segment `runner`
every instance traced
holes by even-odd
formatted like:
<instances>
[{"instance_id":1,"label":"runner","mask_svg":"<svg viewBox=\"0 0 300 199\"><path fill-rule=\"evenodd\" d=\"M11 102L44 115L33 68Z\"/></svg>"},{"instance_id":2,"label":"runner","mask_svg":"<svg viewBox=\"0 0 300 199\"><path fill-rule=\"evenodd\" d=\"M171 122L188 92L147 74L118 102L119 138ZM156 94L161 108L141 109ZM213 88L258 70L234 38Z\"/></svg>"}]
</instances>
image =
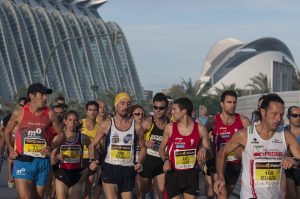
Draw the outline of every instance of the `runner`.
<instances>
[{"instance_id":1,"label":"runner","mask_svg":"<svg viewBox=\"0 0 300 199\"><path fill-rule=\"evenodd\" d=\"M19 197L26 198L43 198L47 183L48 176L50 171L50 160L49 156L52 150L60 145L64 139L64 135L58 124L58 120L54 113L46 106L47 94L51 94L52 90L39 83L34 83L29 86L27 91L30 101L24 108L20 108L13 112L12 116L5 129L5 139L10 152L9 158L14 160L13 169L12 174L16 183L16 187ZM58 134L52 141L50 133L48 131L52 124ZM16 126L17 128L15 139L15 149L11 143L11 133Z\"/></svg>"},{"instance_id":2,"label":"runner","mask_svg":"<svg viewBox=\"0 0 300 199\"><path fill-rule=\"evenodd\" d=\"M144 199L146 194L152 190L152 180L153 182L153 188L155 192L156 198L162 199L164 194L165 176L163 169L163 162L159 154L158 149L162 139L164 129L169 121L167 116L168 100L163 93L158 93L153 97L154 116L148 118L143 122L143 126L146 131L144 136L145 142L147 149L147 154L146 158L143 163L143 171L139 174L137 184L137 198Z\"/></svg>"},{"instance_id":3,"label":"runner","mask_svg":"<svg viewBox=\"0 0 300 199\"><path fill-rule=\"evenodd\" d=\"M204 126L196 122L192 121L191 115L193 110L193 103L187 98L180 98L175 100L172 109L172 114L176 122L168 124L165 128L162 141L159 149L159 153L164 163L163 168L166 173L166 184L167 198L192 198L196 199L199 193L199 174L197 169L195 168L197 160L201 161L205 161L206 158L211 158L212 155L207 132ZM168 144L167 153L164 151Z\"/></svg>"},{"instance_id":4,"label":"runner","mask_svg":"<svg viewBox=\"0 0 300 199\"><path fill-rule=\"evenodd\" d=\"M143 137L143 133L144 131L141 124L136 123L128 117L128 107L131 101L130 97L126 92L122 92L116 95L114 103L115 111L115 117L105 120L100 126L94 139L89 148L89 153L90 159L95 165L94 158L94 149L101 139L106 138L105 145L106 143L106 154L104 162L102 166L101 179L103 184L105 195L107 199L113 199L118 198L119 194L123 198L132 198L132 192L134 187L135 175L135 171L140 172L142 171L142 162L145 158L146 152ZM140 147L139 159L135 161L135 152L137 139Z\"/></svg>"},{"instance_id":5,"label":"runner","mask_svg":"<svg viewBox=\"0 0 300 199\"><path fill-rule=\"evenodd\" d=\"M66 141L57 149L54 150L52 154L55 157L59 160L59 169L55 170L54 174L56 178L55 182L56 192L57 199L66 199L69 197L73 199L79 199L83 198L83 184L78 182L81 176L80 173L83 168L82 162L83 152L83 145L90 145L90 139L85 135L80 133L77 128L79 121L79 117L77 112L73 111L68 111L65 116L64 120Z\"/></svg>"},{"instance_id":6,"label":"runner","mask_svg":"<svg viewBox=\"0 0 300 199\"><path fill-rule=\"evenodd\" d=\"M283 129L281 125L284 112L284 102L277 94L267 94L260 107L261 121L246 128L238 131L218 154L217 159L217 171L218 179L215 185L215 190L219 197L217 198L226 198L228 197L221 194L225 188L224 165L226 158L239 147L245 148L242 154L242 164L243 168L241 182L241 189L240 198L255 198L278 199L282 197L281 192L281 185L282 167L286 169L294 166L299 165L299 161L295 161L289 157L285 157L288 147L294 156L299 159L300 157L300 147L295 138L289 131Z\"/></svg>"},{"instance_id":7,"label":"runner","mask_svg":"<svg viewBox=\"0 0 300 199\"><path fill-rule=\"evenodd\" d=\"M205 125L208 119L207 110L208 109L204 106L203 105L199 106L199 116L198 118L202 125Z\"/></svg>"},{"instance_id":8,"label":"runner","mask_svg":"<svg viewBox=\"0 0 300 199\"><path fill-rule=\"evenodd\" d=\"M105 120L107 110L107 106L105 102L102 100L98 100L99 110L98 109L98 114L96 120L98 124L99 122L99 124L103 121Z\"/></svg>"},{"instance_id":9,"label":"runner","mask_svg":"<svg viewBox=\"0 0 300 199\"><path fill-rule=\"evenodd\" d=\"M99 126L99 123L97 123L96 118L98 114L99 110L99 104L95 101L90 101L86 103L86 118L81 120L81 125L82 123L81 129L81 133L89 137L91 141L91 143L96 134L97 130ZM95 176L96 170L95 172L91 172L85 183L84 190L84 199L90 199L91 197L92 186L94 182L95 178ZM89 164L88 145L84 145L83 162L85 168L86 168L90 165Z\"/></svg>"},{"instance_id":10,"label":"runner","mask_svg":"<svg viewBox=\"0 0 300 199\"><path fill-rule=\"evenodd\" d=\"M226 144L235 133L236 131L248 126L250 122L248 118L237 113L235 113L237 102L237 94L231 90L227 90L222 93L220 105L222 109L222 112L217 114L214 118L209 118L206 125L208 132L212 130L213 135L214 139L214 151L216 155ZM239 177L241 169L241 164L240 155L243 148L238 148L240 149L231 154L227 158L227 162L225 172L225 177L227 189L226 188L227 193L224 192L223 194L228 196L233 190ZM207 175L212 176L212 182L216 172L215 165L215 159L207 161L207 168L208 170ZM212 193L213 187L213 181L208 188L208 192Z\"/></svg>"},{"instance_id":11,"label":"runner","mask_svg":"<svg viewBox=\"0 0 300 199\"><path fill-rule=\"evenodd\" d=\"M288 199L295 199L300 198L300 169L298 168L290 168L292 169L285 170L285 172L287 180L286 190L287 196ZM289 121L289 125L285 128L288 130L296 137L298 143L300 143L300 107L296 106L293 106L289 107L287 116Z\"/></svg>"}]
</instances>

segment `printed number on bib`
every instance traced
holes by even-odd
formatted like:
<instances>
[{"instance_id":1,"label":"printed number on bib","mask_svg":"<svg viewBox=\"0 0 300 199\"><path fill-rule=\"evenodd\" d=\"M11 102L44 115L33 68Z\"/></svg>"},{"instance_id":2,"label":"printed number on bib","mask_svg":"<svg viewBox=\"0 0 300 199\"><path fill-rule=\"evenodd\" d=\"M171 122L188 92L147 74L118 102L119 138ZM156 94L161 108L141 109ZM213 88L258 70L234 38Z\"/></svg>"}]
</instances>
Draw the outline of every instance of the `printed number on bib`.
<instances>
[{"instance_id":1,"label":"printed number on bib","mask_svg":"<svg viewBox=\"0 0 300 199\"><path fill-rule=\"evenodd\" d=\"M79 146L72 146L62 145L60 151L60 152L63 156L64 158L64 162L67 163L76 163L80 162L81 148L81 146L77 145Z\"/></svg>"},{"instance_id":2,"label":"printed number on bib","mask_svg":"<svg viewBox=\"0 0 300 199\"><path fill-rule=\"evenodd\" d=\"M40 157L44 158L46 156L43 156L40 152L42 149L46 147L46 141L44 139L34 138L25 138L24 141L24 155L26 155L34 157Z\"/></svg>"},{"instance_id":3,"label":"printed number on bib","mask_svg":"<svg viewBox=\"0 0 300 199\"><path fill-rule=\"evenodd\" d=\"M131 159L131 146L121 145L112 145L111 148L111 159L115 161L115 162L122 163L126 163L130 161Z\"/></svg>"},{"instance_id":4,"label":"printed number on bib","mask_svg":"<svg viewBox=\"0 0 300 199\"><path fill-rule=\"evenodd\" d=\"M196 160L196 149L190 149L188 150L176 150L174 151L175 167L177 169L187 169L194 168Z\"/></svg>"},{"instance_id":5,"label":"printed number on bib","mask_svg":"<svg viewBox=\"0 0 300 199\"><path fill-rule=\"evenodd\" d=\"M256 186L263 187L271 187L279 185L280 181L281 173L281 167L280 162L256 162L255 165L255 176Z\"/></svg>"},{"instance_id":6,"label":"printed number on bib","mask_svg":"<svg viewBox=\"0 0 300 199\"><path fill-rule=\"evenodd\" d=\"M86 145L84 145L83 150L83 159L88 159L89 157L88 150L88 146Z\"/></svg>"}]
</instances>

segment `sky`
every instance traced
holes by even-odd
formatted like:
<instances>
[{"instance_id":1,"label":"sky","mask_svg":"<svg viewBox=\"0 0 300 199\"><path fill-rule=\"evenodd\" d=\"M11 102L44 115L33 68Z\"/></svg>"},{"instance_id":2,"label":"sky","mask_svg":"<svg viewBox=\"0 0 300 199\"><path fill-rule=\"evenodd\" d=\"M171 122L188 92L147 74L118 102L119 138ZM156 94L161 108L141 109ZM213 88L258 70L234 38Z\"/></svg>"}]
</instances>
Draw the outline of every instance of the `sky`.
<instances>
[{"instance_id":1,"label":"sky","mask_svg":"<svg viewBox=\"0 0 300 199\"><path fill-rule=\"evenodd\" d=\"M274 37L280 40L286 44L292 53L297 65L300 66L300 1L294 0L192 0L110 0L100 7L98 11L104 21L114 21L120 26L125 35L129 45L141 83L145 90L152 90L156 92L182 82L182 78L186 80L190 78L194 81L201 75L203 65L206 57L213 45L220 40L228 37L235 38L247 43L263 37Z\"/></svg>"}]
</instances>

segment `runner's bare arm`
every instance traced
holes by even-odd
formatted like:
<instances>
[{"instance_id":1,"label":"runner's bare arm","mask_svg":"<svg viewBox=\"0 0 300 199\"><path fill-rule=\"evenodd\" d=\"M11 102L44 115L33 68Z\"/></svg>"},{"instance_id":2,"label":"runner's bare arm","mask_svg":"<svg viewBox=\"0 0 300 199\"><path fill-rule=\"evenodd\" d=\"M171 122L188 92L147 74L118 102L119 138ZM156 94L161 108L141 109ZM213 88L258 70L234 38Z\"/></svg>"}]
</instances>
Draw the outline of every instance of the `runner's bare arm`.
<instances>
[{"instance_id":1,"label":"runner's bare arm","mask_svg":"<svg viewBox=\"0 0 300 199\"><path fill-rule=\"evenodd\" d=\"M5 141L8 148L10 152L14 151L13 146L11 144L11 133L15 127L19 124L20 117L23 116L23 109L18 109L13 112L11 117L7 125L4 130ZM12 155L16 157L17 155L16 153L12 153L14 154Z\"/></svg>"},{"instance_id":2,"label":"runner's bare arm","mask_svg":"<svg viewBox=\"0 0 300 199\"><path fill-rule=\"evenodd\" d=\"M235 133L227 144L218 152L217 157L216 167L217 171L217 180L214 187L215 191L218 195L222 193L222 189L226 188L225 187L225 183L224 174L225 164L226 158L230 152L234 151L239 147L244 147L246 146L247 138L247 128L240 130Z\"/></svg>"},{"instance_id":3,"label":"runner's bare arm","mask_svg":"<svg viewBox=\"0 0 300 199\"><path fill-rule=\"evenodd\" d=\"M247 119L249 118L243 115L241 115L241 120L244 127L244 128L250 125L251 122L249 121L251 120Z\"/></svg>"},{"instance_id":4,"label":"runner's bare arm","mask_svg":"<svg viewBox=\"0 0 300 199\"><path fill-rule=\"evenodd\" d=\"M170 123L165 127L162 140L158 151L160 156L164 161L167 157L168 159L168 155L165 153L165 149L167 145L169 139L171 135L172 129L172 123Z\"/></svg>"},{"instance_id":5,"label":"runner's bare arm","mask_svg":"<svg viewBox=\"0 0 300 199\"><path fill-rule=\"evenodd\" d=\"M295 158L299 160L300 158L300 146L296 139L292 133L286 130L285 131L285 137L286 143L291 152ZM294 160L290 157L284 157L281 164L282 164L282 167L286 169L293 167L295 167L299 166L299 162Z\"/></svg>"},{"instance_id":6,"label":"runner's bare arm","mask_svg":"<svg viewBox=\"0 0 300 199\"><path fill-rule=\"evenodd\" d=\"M135 128L137 136L140 149L140 152L138 158L139 156L138 162L141 163L143 162L146 157L146 150L144 138L144 129L142 125L137 123L135 123Z\"/></svg>"},{"instance_id":7,"label":"runner's bare arm","mask_svg":"<svg viewBox=\"0 0 300 199\"><path fill-rule=\"evenodd\" d=\"M198 127L201 140L201 149L200 147L197 153L197 156L198 160L203 161L206 159L211 159L213 158L213 154L211 150L209 138L207 131L205 127L199 123L198 122Z\"/></svg>"},{"instance_id":8,"label":"runner's bare arm","mask_svg":"<svg viewBox=\"0 0 300 199\"><path fill-rule=\"evenodd\" d=\"M59 121L55 113L51 110L49 112L49 116L50 120L52 123L53 127L57 133L57 135L53 138L52 145L55 148L59 147L64 141L65 139L65 135L63 131L62 127L59 123Z\"/></svg>"},{"instance_id":9,"label":"runner's bare arm","mask_svg":"<svg viewBox=\"0 0 300 199\"><path fill-rule=\"evenodd\" d=\"M99 143L106 135L108 132L111 125L111 120L109 119L107 119L101 123L97 130L97 132L93 140L90 144L88 150L90 160L91 159L95 159L95 148Z\"/></svg>"},{"instance_id":10,"label":"runner's bare arm","mask_svg":"<svg viewBox=\"0 0 300 199\"><path fill-rule=\"evenodd\" d=\"M167 145L168 141L172 134L172 129L173 123L168 123L164 130L162 141L159 147L159 154L163 160L164 162L163 168L164 172L167 172L171 170L171 164L169 160L168 154L165 153L165 149Z\"/></svg>"}]
</instances>

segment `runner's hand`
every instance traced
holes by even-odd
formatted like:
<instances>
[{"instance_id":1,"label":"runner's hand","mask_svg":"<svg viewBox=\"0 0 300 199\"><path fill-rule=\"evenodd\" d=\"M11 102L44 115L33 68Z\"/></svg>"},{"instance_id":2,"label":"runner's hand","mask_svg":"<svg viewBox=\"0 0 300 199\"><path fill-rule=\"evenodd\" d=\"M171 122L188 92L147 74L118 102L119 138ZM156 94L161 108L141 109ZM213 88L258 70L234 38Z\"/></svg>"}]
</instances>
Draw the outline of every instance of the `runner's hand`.
<instances>
[{"instance_id":1,"label":"runner's hand","mask_svg":"<svg viewBox=\"0 0 300 199\"><path fill-rule=\"evenodd\" d=\"M198 151L197 156L198 161L204 162L206 158L207 150L205 147L201 147Z\"/></svg>"},{"instance_id":2,"label":"runner's hand","mask_svg":"<svg viewBox=\"0 0 300 199\"><path fill-rule=\"evenodd\" d=\"M284 157L286 158L283 158L281 162L281 166L285 169L288 169L292 167L296 164L296 162L293 158L289 157Z\"/></svg>"},{"instance_id":3,"label":"runner's hand","mask_svg":"<svg viewBox=\"0 0 300 199\"><path fill-rule=\"evenodd\" d=\"M167 172L171 170L171 164L169 160L165 160L164 163L163 168L164 172Z\"/></svg>"},{"instance_id":4,"label":"runner's hand","mask_svg":"<svg viewBox=\"0 0 300 199\"><path fill-rule=\"evenodd\" d=\"M139 173L143 171L143 167L141 163L136 163L134 166L135 171Z\"/></svg>"},{"instance_id":5,"label":"runner's hand","mask_svg":"<svg viewBox=\"0 0 300 199\"><path fill-rule=\"evenodd\" d=\"M218 178L215 183L214 186L214 190L215 192L219 197L222 193L222 189L225 188L225 181L224 177L218 177Z\"/></svg>"},{"instance_id":6,"label":"runner's hand","mask_svg":"<svg viewBox=\"0 0 300 199\"><path fill-rule=\"evenodd\" d=\"M51 146L46 146L46 147L40 150L40 152L43 156L47 156L51 154L52 151Z\"/></svg>"},{"instance_id":7,"label":"runner's hand","mask_svg":"<svg viewBox=\"0 0 300 199\"><path fill-rule=\"evenodd\" d=\"M97 160L93 161L92 161L89 166L89 169L93 171L95 171L97 168L99 164L99 161Z\"/></svg>"},{"instance_id":8,"label":"runner's hand","mask_svg":"<svg viewBox=\"0 0 300 199\"><path fill-rule=\"evenodd\" d=\"M14 160L18 157L18 155L16 151L12 148L13 149L10 149L9 155L9 159Z\"/></svg>"}]
</instances>

